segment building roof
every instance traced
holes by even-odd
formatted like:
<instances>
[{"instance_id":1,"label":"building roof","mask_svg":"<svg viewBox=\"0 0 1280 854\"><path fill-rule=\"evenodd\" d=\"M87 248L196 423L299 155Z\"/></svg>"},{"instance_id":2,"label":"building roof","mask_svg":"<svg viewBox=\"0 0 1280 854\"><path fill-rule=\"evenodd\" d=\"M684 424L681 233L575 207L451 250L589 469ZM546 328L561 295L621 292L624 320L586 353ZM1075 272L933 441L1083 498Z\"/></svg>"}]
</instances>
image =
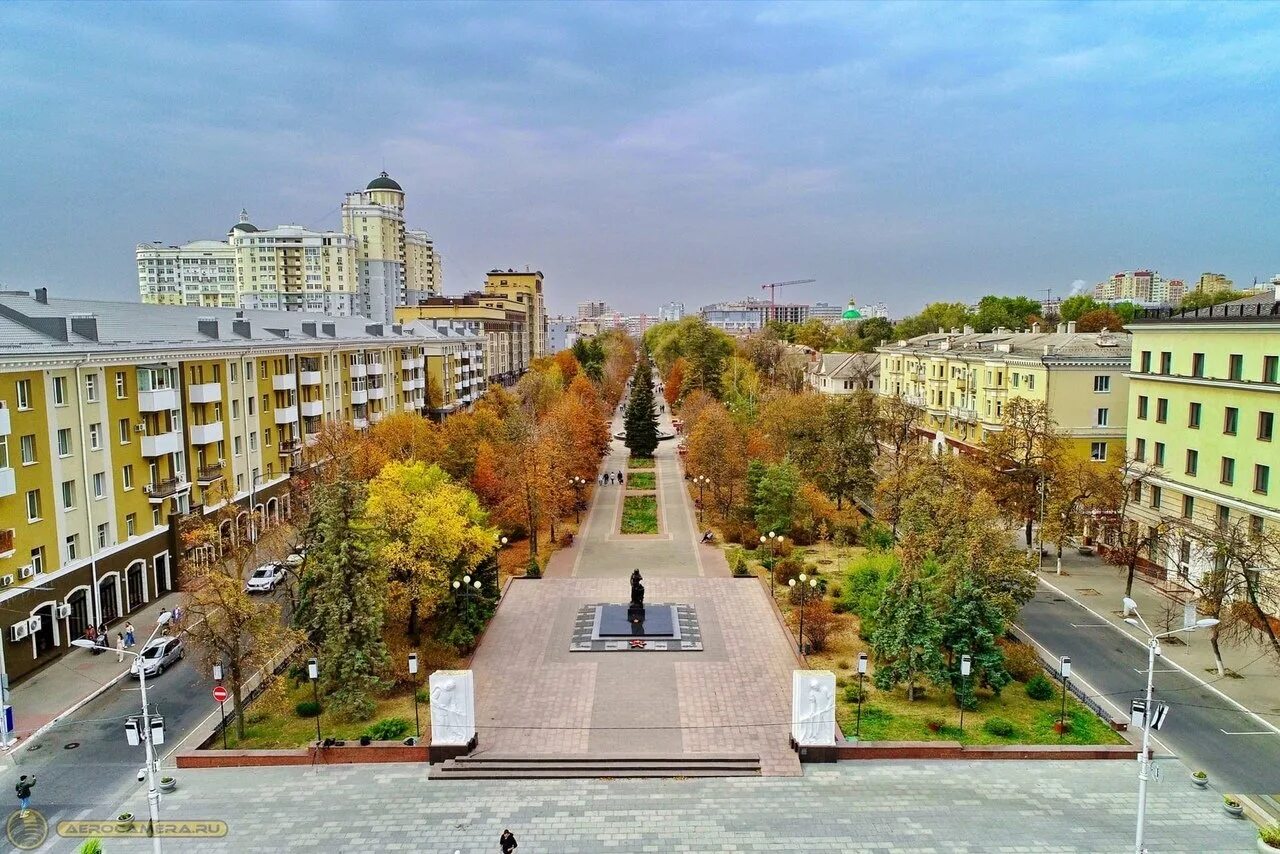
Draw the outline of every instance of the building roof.
<instances>
[{"instance_id":1,"label":"building roof","mask_svg":"<svg viewBox=\"0 0 1280 854\"><path fill-rule=\"evenodd\" d=\"M928 333L903 341L890 343L878 348L877 352L902 352L928 356L943 356L955 358L969 356L979 359L1010 357L1044 360L1085 359L1128 362L1131 351L1131 338L1128 334L1111 332L1100 333L1068 331L1017 331L1002 329L981 333L967 329Z\"/></svg>"},{"instance_id":2,"label":"building roof","mask_svg":"<svg viewBox=\"0 0 1280 854\"><path fill-rule=\"evenodd\" d=\"M249 221L249 217L246 209L242 209L238 222L229 229L233 232L238 231L251 233L259 230Z\"/></svg>"},{"instance_id":3,"label":"building roof","mask_svg":"<svg viewBox=\"0 0 1280 854\"><path fill-rule=\"evenodd\" d=\"M379 176L368 183L366 190L387 190L403 192L402 187L393 179L391 179L386 171L381 171Z\"/></svg>"},{"instance_id":4,"label":"building roof","mask_svg":"<svg viewBox=\"0 0 1280 854\"><path fill-rule=\"evenodd\" d=\"M1155 308L1139 311L1132 322L1135 326L1159 323L1213 322L1280 322L1280 283L1273 288L1268 288L1240 299L1198 309Z\"/></svg>"},{"instance_id":5,"label":"building roof","mask_svg":"<svg viewBox=\"0 0 1280 854\"><path fill-rule=\"evenodd\" d=\"M879 374L879 353L824 353L810 365L811 372L835 379L846 379L861 376L873 376Z\"/></svg>"}]
</instances>

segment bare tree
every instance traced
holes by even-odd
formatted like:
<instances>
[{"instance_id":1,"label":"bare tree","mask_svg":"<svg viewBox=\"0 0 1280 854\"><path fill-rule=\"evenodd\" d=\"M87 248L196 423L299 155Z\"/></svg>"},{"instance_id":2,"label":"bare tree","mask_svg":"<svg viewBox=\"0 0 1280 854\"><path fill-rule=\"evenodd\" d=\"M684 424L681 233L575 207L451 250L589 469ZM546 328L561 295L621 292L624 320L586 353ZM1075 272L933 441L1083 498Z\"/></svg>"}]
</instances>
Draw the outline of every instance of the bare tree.
<instances>
[{"instance_id":1,"label":"bare tree","mask_svg":"<svg viewBox=\"0 0 1280 854\"><path fill-rule=\"evenodd\" d=\"M1003 476L999 480L1001 502L1013 513L1025 521L1026 547L1031 548L1033 526L1041 505L1041 492L1052 468L1060 462L1063 446L1059 432L1045 402L1015 396L1008 401L1001 416L1001 429L988 434L984 446Z\"/></svg>"},{"instance_id":2,"label":"bare tree","mask_svg":"<svg viewBox=\"0 0 1280 854\"><path fill-rule=\"evenodd\" d=\"M1141 561L1157 562L1165 555L1173 526L1155 507L1156 515L1146 520L1152 522L1144 530L1136 516L1144 498L1152 494L1153 480L1157 477L1159 469L1128 460L1124 465L1109 471L1110 478L1101 484L1101 489L1089 503L1087 514L1089 522L1099 531L1100 553L1107 562L1126 571L1126 595L1131 595L1136 568Z\"/></svg>"}]
</instances>

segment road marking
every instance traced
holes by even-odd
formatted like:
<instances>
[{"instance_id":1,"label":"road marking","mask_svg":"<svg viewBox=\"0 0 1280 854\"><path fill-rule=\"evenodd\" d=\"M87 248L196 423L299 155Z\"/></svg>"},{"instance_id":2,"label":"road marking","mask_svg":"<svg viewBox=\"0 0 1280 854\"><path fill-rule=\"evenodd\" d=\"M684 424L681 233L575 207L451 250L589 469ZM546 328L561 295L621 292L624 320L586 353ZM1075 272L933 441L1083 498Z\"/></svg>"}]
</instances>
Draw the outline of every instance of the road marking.
<instances>
[{"instance_id":1,"label":"road marking","mask_svg":"<svg viewBox=\"0 0 1280 854\"><path fill-rule=\"evenodd\" d=\"M1152 671L1154 673L1175 673L1180 671L1173 669L1157 669ZM1133 668L1134 672L1144 676L1147 672L1145 669L1138 668Z\"/></svg>"},{"instance_id":2,"label":"road marking","mask_svg":"<svg viewBox=\"0 0 1280 854\"><path fill-rule=\"evenodd\" d=\"M1112 625L1108 623L1092 624L1077 624L1073 623L1069 624L1074 628L1088 628L1107 627Z\"/></svg>"},{"instance_id":3,"label":"road marking","mask_svg":"<svg viewBox=\"0 0 1280 854\"><path fill-rule=\"evenodd\" d=\"M1225 735L1232 736L1266 735L1276 735L1277 733L1269 731L1253 731L1231 732L1224 729L1220 731Z\"/></svg>"}]
</instances>

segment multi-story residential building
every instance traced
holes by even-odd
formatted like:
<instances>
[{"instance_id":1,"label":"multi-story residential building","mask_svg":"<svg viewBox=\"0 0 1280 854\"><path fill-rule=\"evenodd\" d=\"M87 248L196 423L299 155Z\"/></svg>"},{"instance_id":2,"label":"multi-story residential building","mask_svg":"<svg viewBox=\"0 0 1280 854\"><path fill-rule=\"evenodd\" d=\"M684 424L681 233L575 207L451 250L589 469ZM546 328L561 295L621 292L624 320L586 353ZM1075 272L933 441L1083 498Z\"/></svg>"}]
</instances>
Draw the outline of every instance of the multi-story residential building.
<instances>
[{"instance_id":1,"label":"multi-story residential building","mask_svg":"<svg viewBox=\"0 0 1280 854\"><path fill-rule=\"evenodd\" d=\"M305 448L317 441L324 422L347 422L361 429L395 411L425 412L428 358L445 357L455 395L468 396L456 366L478 358L474 340L463 335L429 336L359 318L296 313L51 299L41 289L35 295L0 293L0 615L0 667L16 679L55 659L90 623L111 625L175 586L179 556L176 520L199 514L227 498L275 518L290 514L289 474L306 463Z\"/></svg>"},{"instance_id":2,"label":"multi-story residential building","mask_svg":"<svg viewBox=\"0 0 1280 854\"><path fill-rule=\"evenodd\" d=\"M612 314L612 310L606 302L602 301L587 301L578 303L577 308L577 319L582 320L590 319Z\"/></svg>"},{"instance_id":3,"label":"multi-story residential building","mask_svg":"<svg viewBox=\"0 0 1280 854\"><path fill-rule=\"evenodd\" d=\"M139 289L144 302L166 305L190 305L208 307L236 307L237 301L234 250L226 243L213 240L198 240L179 246L164 246L157 244L139 244L136 249ZM242 221L247 223L247 215L242 212Z\"/></svg>"},{"instance_id":4,"label":"multi-story residential building","mask_svg":"<svg viewBox=\"0 0 1280 854\"><path fill-rule=\"evenodd\" d=\"M340 316L359 314L357 243L355 238L341 232L318 232L294 225L282 225L270 230L233 230L228 240L234 254L238 304L244 308L319 313Z\"/></svg>"},{"instance_id":5,"label":"multi-story residential building","mask_svg":"<svg viewBox=\"0 0 1280 854\"><path fill-rule=\"evenodd\" d=\"M817 302L809 306L808 317L816 318L828 323L832 323L840 321L845 310L843 306L830 304L823 302Z\"/></svg>"},{"instance_id":6,"label":"multi-story residential building","mask_svg":"<svg viewBox=\"0 0 1280 854\"><path fill-rule=\"evenodd\" d=\"M420 321L431 323L461 323L474 327L483 338L483 361L486 368L486 379L489 384L511 385L527 370L530 362L528 347L528 312L523 305L508 306L506 299L490 297L482 292L474 292L458 297L430 297L413 306L396 308L396 322L407 325Z\"/></svg>"},{"instance_id":7,"label":"multi-story residential building","mask_svg":"<svg viewBox=\"0 0 1280 854\"><path fill-rule=\"evenodd\" d=\"M423 299L439 294L442 289L442 269L440 256L435 250L434 241L426 231L414 230L406 230L405 235L406 257L406 292L404 304L412 305Z\"/></svg>"},{"instance_id":8,"label":"multi-story residential building","mask_svg":"<svg viewBox=\"0 0 1280 854\"><path fill-rule=\"evenodd\" d=\"M753 298L747 298L742 300L717 303L702 307L699 312L702 319L709 325L731 333L748 333L763 328L765 315L770 303Z\"/></svg>"},{"instance_id":9,"label":"multi-story residential building","mask_svg":"<svg viewBox=\"0 0 1280 854\"><path fill-rule=\"evenodd\" d=\"M495 268L488 273L484 286L486 302L508 309L523 310L526 315L525 330L527 337L524 364L547 354L546 345L546 313L543 295L543 274L539 271L518 272L511 269L504 271Z\"/></svg>"},{"instance_id":10,"label":"multi-story residential building","mask_svg":"<svg viewBox=\"0 0 1280 854\"><path fill-rule=\"evenodd\" d=\"M1152 469L1140 494L1135 494L1128 507L1134 522L1153 530L1163 522L1178 532L1177 541L1154 561L1145 562L1145 570L1162 578L1193 582L1214 565L1214 555L1196 538L1196 531L1240 524L1255 530L1280 531L1280 480L1280 451L1280 287L1211 308L1189 311L1163 309L1140 312L1131 326L1133 342L1128 394L1130 414L1126 454L1135 466ZM1280 602L1271 602L1270 611L1280 614Z\"/></svg>"},{"instance_id":11,"label":"multi-story residential building","mask_svg":"<svg viewBox=\"0 0 1280 854\"><path fill-rule=\"evenodd\" d=\"M809 304L793 303L778 303L774 304L766 304L763 309L765 318L784 323L803 323L810 315L810 308Z\"/></svg>"},{"instance_id":12,"label":"multi-story residential building","mask_svg":"<svg viewBox=\"0 0 1280 854\"><path fill-rule=\"evenodd\" d=\"M1092 293L1096 299L1106 301L1128 301L1149 305L1174 304L1180 301L1185 294L1185 284L1180 280L1166 280L1156 272L1149 270L1136 270L1117 273L1108 279L1095 285Z\"/></svg>"},{"instance_id":13,"label":"multi-story residential building","mask_svg":"<svg viewBox=\"0 0 1280 854\"><path fill-rule=\"evenodd\" d=\"M685 314L685 308L684 303L675 301L670 301L659 308L658 315L660 322L669 322L681 320Z\"/></svg>"},{"instance_id":14,"label":"multi-story residential building","mask_svg":"<svg viewBox=\"0 0 1280 854\"><path fill-rule=\"evenodd\" d=\"M341 207L342 231L356 239L359 282L359 314L370 319L391 322L395 306L405 304L407 283L406 272L406 232L404 212L405 195L400 185L383 172L369 183L365 190L348 193Z\"/></svg>"},{"instance_id":15,"label":"multi-story residential building","mask_svg":"<svg viewBox=\"0 0 1280 854\"><path fill-rule=\"evenodd\" d=\"M989 433L999 430L1008 400L1018 396L1045 403L1059 430L1078 455L1100 462L1120 460L1123 455L1127 401L1127 372L1130 350L1129 335L1110 333L1077 333L1073 323L1060 325L1056 332L998 330L976 334L971 328L943 330L876 348L880 356L879 393L898 396L922 409L921 430L939 446L945 444L959 451L978 451Z\"/></svg>"},{"instance_id":16,"label":"multi-story residential building","mask_svg":"<svg viewBox=\"0 0 1280 854\"><path fill-rule=\"evenodd\" d=\"M572 347L578 337L577 328L578 320L563 316L548 317L547 328L547 349L548 353L554 354Z\"/></svg>"},{"instance_id":17,"label":"multi-story residential building","mask_svg":"<svg viewBox=\"0 0 1280 854\"><path fill-rule=\"evenodd\" d=\"M436 418L441 418L468 406L482 396L487 388L487 370L485 360L485 337L478 323L468 320L432 318L416 320L405 326L406 330L430 343L426 349L425 362L425 412Z\"/></svg>"},{"instance_id":18,"label":"multi-story residential building","mask_svg":"<svg viewBox=\"0 0 1280 854\"><path fill-rule=\"evenodd\" d=\"M1207 293L1216 293L1222 291L1229 291L1233 289L1233 281L1227 275L1220 273L1206 272L1201 275L1195 289L1196 292Z\"/></svg>"},{"instance_id":19,"label":"multi-story residential building","mask_svg":"<svg viewBox=\"0 0 1280 854\"><path fill-rule=\"evenodd\" d=\"M806 382L813 391L829 395L849 395L861 390L877 393L880 367L880 356L875 353L829 353L814 355L807 363L805 369Z\"/></svg>"}]
</instances>

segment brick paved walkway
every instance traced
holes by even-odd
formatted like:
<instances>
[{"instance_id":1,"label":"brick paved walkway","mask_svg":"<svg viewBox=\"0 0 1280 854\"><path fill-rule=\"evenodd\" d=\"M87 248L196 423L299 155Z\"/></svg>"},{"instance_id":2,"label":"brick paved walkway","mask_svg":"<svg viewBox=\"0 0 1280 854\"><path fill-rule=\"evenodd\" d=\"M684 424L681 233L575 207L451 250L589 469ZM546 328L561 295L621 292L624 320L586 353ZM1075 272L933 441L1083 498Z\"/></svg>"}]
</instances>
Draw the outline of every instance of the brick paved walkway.
<instances>
[{"instance_id":1,"label":"brick paved walkway","mask_svg":"<svg viewBox=\"0 0 1280 854\"><path fill-rule=\"evenodd\" d=\"M351 766L233 769L182 772L177 792L164 798L162 818L223 819L230 823L230 835L224 840L167 842L175 850L199 852L298 851L423 851L438 854L492 854L503 827L517 834L520 854L582 854L660 852L956 852L1026 852L1030 854L1132 851L1136 796L1136 768L1132 762L918 762L902 761L809 766L803 778L741 778L664 780L430 781L421 766ZM1146 837L1152 854L1255 851L1253 825L1224 815L1219 793L1192 788L1177 760L1162 760L1163 781L1151 785ZM109 840L110 852L149 852L149 840ZM139 816L147 813L142 791L125 806ZM65 841L56 850L74 850Z\"/></svg>"},{"instance_id":2,"label":"brick paved walkway","mask_svg":"<svg viewBox=\"0 0 1280 854\"><path fill-rule=\"evenodd\" d=\"M559 554L545 579L513 582L473 661L476 677L479 750L506 753L744 752L760 754L765 774L798 775L800 766L788 745L791 672L797 665L783 629L757 581L731 578L720 550L697 545L698 531L673 441L660 444L656 466L665 537L623 538L615 534L621 486L600 486L576 546ZM693 603L703 628L703 653L654 652L570 653L573 618L581 604L629 601L628 575L638 566L645 577L647 601ZM626 448L616 441L602 468L614 472L625 467Z\"/></svg>"}]
</instances>

